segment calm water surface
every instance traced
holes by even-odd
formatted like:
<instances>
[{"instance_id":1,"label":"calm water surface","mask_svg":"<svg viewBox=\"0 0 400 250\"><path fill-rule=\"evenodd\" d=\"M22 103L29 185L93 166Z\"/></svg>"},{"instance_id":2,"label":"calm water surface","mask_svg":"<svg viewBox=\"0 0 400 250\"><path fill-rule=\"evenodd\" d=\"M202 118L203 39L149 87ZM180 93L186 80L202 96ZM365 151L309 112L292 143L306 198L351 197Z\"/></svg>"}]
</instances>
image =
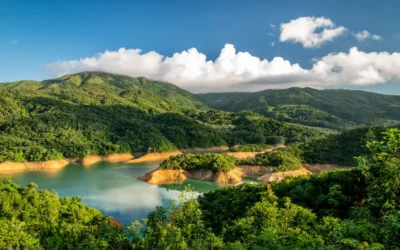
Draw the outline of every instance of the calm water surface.
<instances>
[{"instance_id":1,"label":"calm water surface","mask_svg":"<svg viewBox=\"0 0 400 250\"><path fill-rule=\"evenodd\" d=\"M141 181L137 180L137 178L158 167L159 163L117 164L112 164L103 162L87 168L77 164L72 164L62 169L56 171L38 170L32 170L6 174L12 177L13 181L23 186L31 182L38 184L40 189L53 189L62 197L71 196L78 196L83 199L83 203L98 209L105 214L116 218L123 223L128 225L131 221L145 219L148 213L154 210L156 206L162 206L167 207L173 200L178 198L182 190L189 184L193 187L195 191L202 193L220 188L217 183L195 180L188 180L181 184L164 185L160 186L151 185Z\"/></svg>"}]
</instances>

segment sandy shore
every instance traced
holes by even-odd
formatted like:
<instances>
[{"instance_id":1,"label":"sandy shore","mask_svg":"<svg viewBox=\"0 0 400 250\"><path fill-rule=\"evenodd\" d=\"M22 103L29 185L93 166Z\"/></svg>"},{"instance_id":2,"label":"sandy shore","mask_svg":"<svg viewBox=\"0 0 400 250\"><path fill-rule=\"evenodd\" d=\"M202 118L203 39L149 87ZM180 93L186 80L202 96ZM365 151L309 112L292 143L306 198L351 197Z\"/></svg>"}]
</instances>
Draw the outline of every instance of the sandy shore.
<instances>
[{"instance_id":1,"label":"sandy shore","mask_svg":"<svg viewBox=\"0 0 400 250\"><path fill-rule=\"evenodd\" d=\"M103 157L103 161L111 163L125 162L134 158L134 155L131 153L122 153L120 154L111 154Z\"/></svg>"},{"instance_id":2,"label":"sandy shore","mask_svg":"<svg viewBox=\"0 0 400 250\"><path fill-rule=\"evenodd\" d=\"M154 153L149 153L142 156L136 159L129 160L124 163L134 163L147 162L162 161L167 159L171 156L179 155L183 153L179 151L172 151L172 152Z\"/></svg>"},{"instance_id":3,"label":"sandy shore","mask_svg":"<svg viewBox=\"0 0 400 250\"><path fill-rule=\"evenodd\" d=\"M0 163L0 171L16 171L30 169L60 169L66 166L71 162L65 159L59 159L61 160L56 160L40 162L26 162L22 163L10 162L6 162Z\"/></svg>"}]
</instances>

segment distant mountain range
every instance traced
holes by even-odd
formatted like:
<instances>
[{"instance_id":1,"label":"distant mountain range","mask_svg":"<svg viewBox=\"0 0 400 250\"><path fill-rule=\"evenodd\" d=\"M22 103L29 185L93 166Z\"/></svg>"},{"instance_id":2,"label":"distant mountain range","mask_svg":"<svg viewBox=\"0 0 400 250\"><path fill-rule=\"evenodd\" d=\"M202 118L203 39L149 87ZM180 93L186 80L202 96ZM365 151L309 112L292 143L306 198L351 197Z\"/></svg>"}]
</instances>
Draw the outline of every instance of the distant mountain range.
<instances>
[{"instance_id":1,"label":"distant mountain range","mask_svg":"<svg viewBox=\"0 0 400 250\"><path fill-rule=\"evenodd\" d=\"M210 107L221 110L236 112L245 110L249 110L257 112L267 117L273 118L282 121L307 125L341 130L358 126L375 125L391 125L400 123L400 96L393 96L353 90L318 90L310 88L291 88L280 90L268 90L252 93L220 93L198 94Z\"/></svg>"}]
</instances>

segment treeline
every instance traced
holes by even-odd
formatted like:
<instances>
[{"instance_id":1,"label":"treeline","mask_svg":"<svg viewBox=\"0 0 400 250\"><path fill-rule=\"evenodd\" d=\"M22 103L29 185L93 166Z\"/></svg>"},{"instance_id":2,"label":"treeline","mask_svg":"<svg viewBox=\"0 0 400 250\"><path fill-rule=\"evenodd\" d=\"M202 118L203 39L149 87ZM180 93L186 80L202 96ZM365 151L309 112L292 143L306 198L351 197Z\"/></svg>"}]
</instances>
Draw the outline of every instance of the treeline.
<instances>
[{"instance_id":1,"label":"treeline","mask_svg":"<svg viewBox=\"0 0 400 250\"><path fill-rule=\"evenodd\" d=\"M236 167L236 159L233 157L225 154L206 153L202 154L183 154L175 156L172 156L160 164L159 169L167 170L168 169L196 170L210 170L214 172L226 172Z\"/></svg>"},{"instance_id":2,"label":"treeline","mask_svg":"<svg viewBox=\"0 0 400 250\"><path fill-rule=\"evenodd\" d=\"M267 149L270 149L271 147L270 145L264 144L243 144L241 145L236 145L230 148L230 151L233 152L261 152Z\"/></svg>"}]
</instances>

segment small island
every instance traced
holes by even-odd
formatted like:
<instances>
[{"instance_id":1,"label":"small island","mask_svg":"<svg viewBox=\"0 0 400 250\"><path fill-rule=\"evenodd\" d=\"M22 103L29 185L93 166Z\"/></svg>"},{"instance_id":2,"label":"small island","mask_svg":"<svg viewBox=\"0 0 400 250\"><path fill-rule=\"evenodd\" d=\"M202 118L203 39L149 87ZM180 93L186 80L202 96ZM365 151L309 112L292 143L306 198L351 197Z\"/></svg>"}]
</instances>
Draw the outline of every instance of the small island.
<instances>
[{"instance_id":1,"label":"small island","mask_svg":"<svg viewBox=\"0 0 400 250\"><path fill-rule=\"evenodd\" d=\"M300 176L312 173L302 166L301 162L293 148L278 148L275 150L257 154L252 158L248 158L244 160L238 159L231 155L222 153L186 154L172 156L160 164L159 168L146 174L138 179L148 183L156 185L176 183L181 182L187 179L196 179L215 182L223 184L228 183L239 183L245 178L253 179L264 182L275 181L279 181L288 176Z\"/></svg>"}]
</instances>

